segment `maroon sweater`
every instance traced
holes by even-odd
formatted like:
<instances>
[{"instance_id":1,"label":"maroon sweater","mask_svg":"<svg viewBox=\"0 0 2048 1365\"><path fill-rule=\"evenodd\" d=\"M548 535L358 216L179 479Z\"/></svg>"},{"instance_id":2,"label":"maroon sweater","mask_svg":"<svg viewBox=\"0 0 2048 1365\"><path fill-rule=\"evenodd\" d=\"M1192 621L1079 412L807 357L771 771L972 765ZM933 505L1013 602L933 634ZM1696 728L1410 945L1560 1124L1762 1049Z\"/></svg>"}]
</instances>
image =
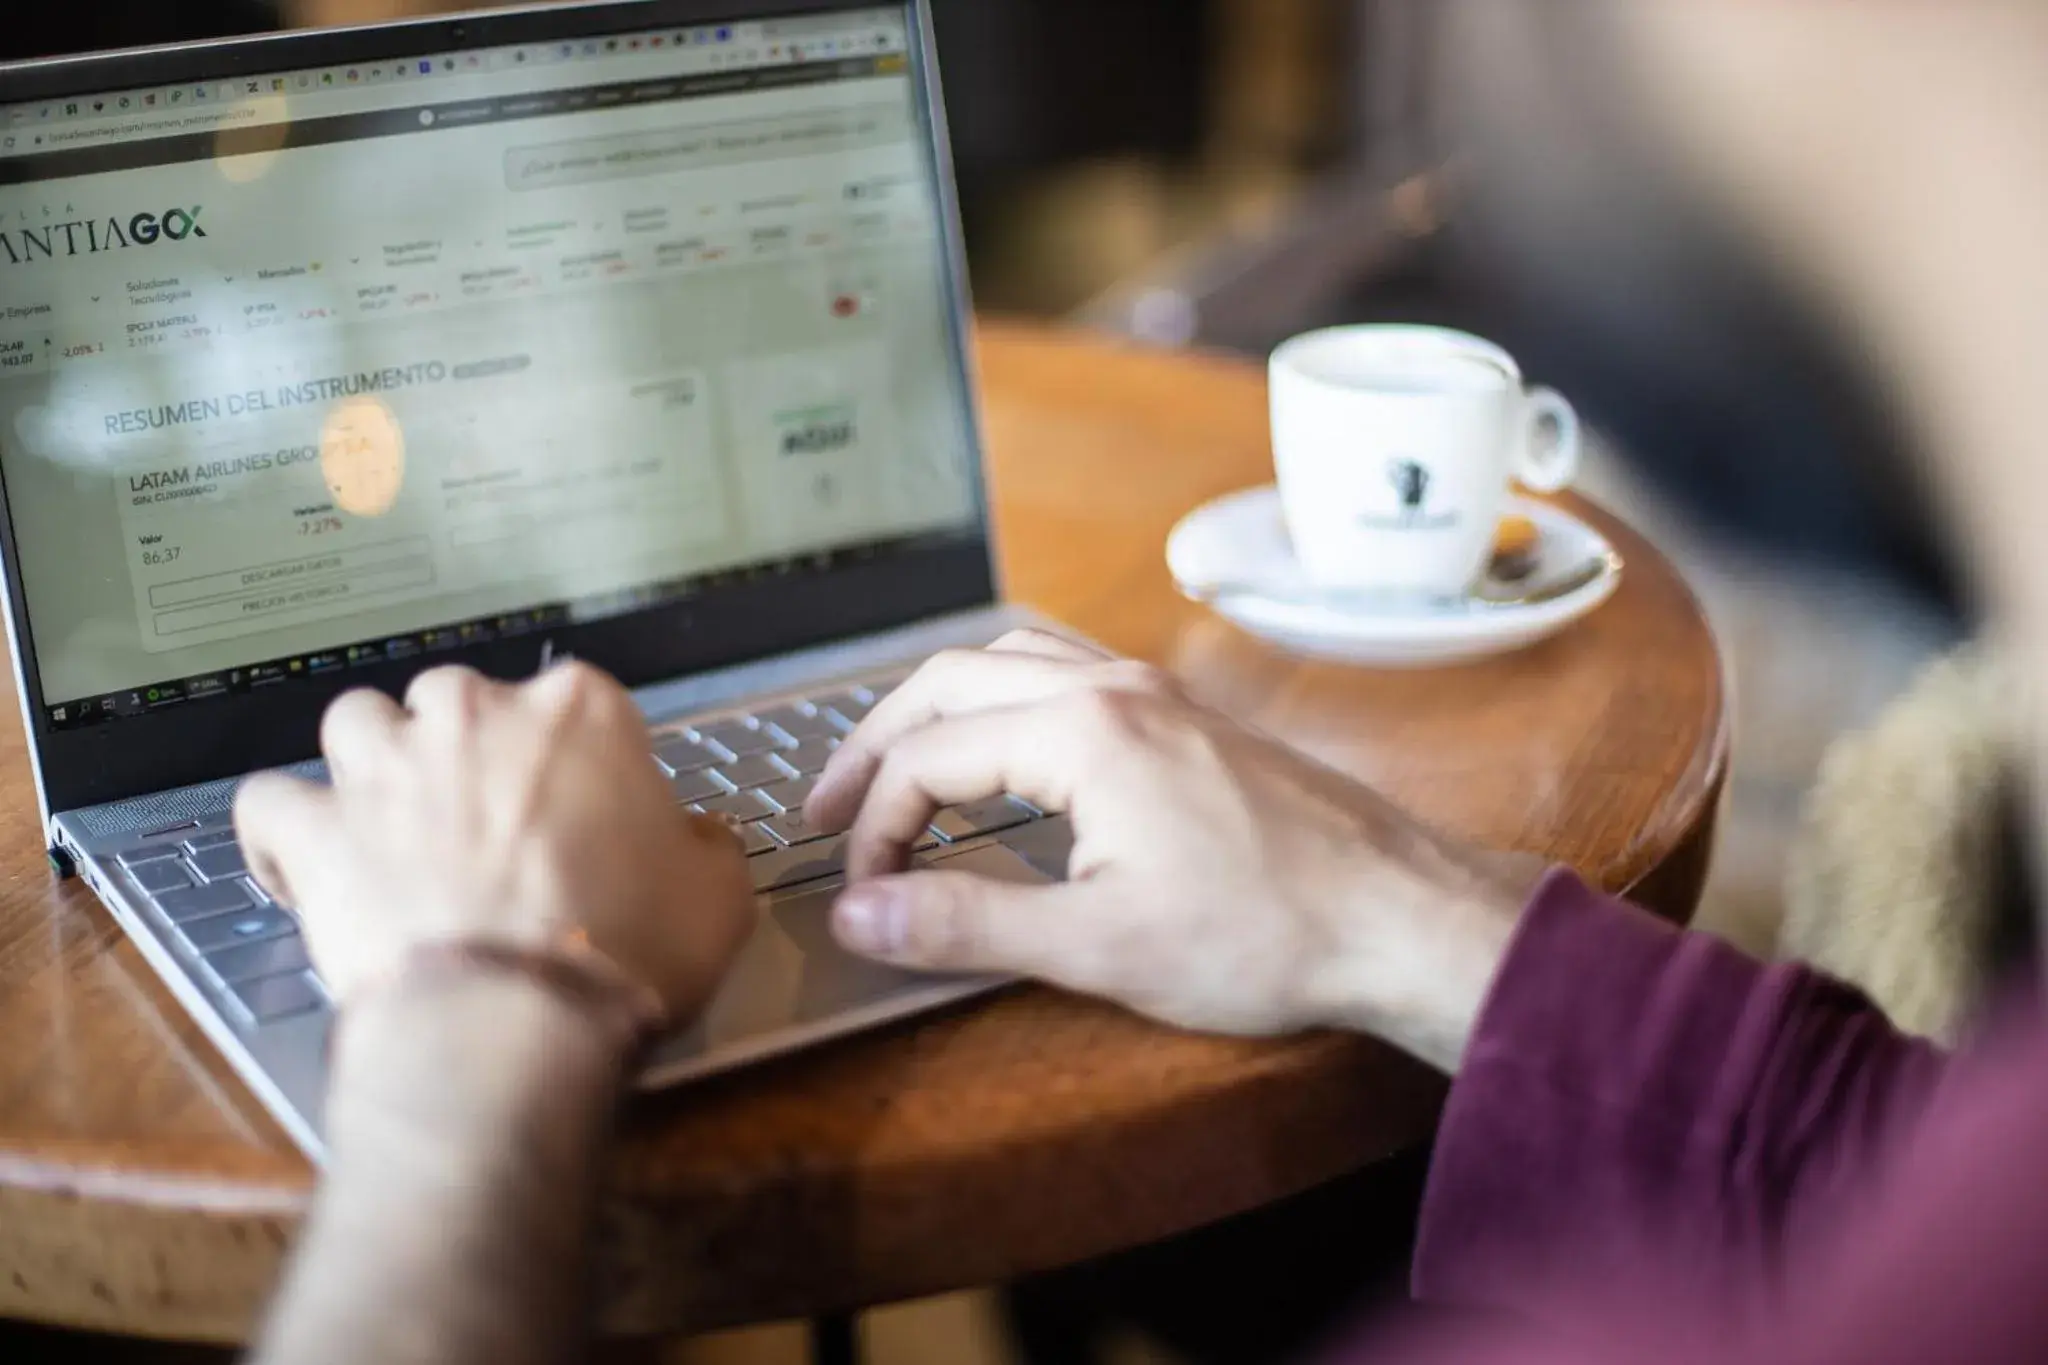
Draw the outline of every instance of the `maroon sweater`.
<instances>
[{"instance_id":1,"label":"maroon sweater","mask_svg":"<svg viewBox=\"0 0 2048 1365\"><path fill-rule=\"evenodd\" d=\"M1762 966L1708 937L1680 932L1559 872L1538 889L1495 985L1446 1111L1423 1214L1414 1285L1424 1303L1461 1310L1460 1336L1374 1344L1350 1360L1618 1365L1624 1361L1928 1365L1932 1362L2048 1362L2048 1031L2034 1014L1955 1061L1900 1035L1855 991L1796 966Z\"/></svg>"}]
</instances>

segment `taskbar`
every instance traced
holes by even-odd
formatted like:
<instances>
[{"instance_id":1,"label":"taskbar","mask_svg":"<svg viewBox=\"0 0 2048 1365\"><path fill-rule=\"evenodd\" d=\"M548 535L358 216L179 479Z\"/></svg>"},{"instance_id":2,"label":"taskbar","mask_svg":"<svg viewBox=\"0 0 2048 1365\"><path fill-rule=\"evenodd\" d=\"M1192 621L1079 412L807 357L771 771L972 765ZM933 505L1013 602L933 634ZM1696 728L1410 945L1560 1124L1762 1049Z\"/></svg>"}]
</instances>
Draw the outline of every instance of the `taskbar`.
<instances>
[{"instance_id":1,"label":"taskbar","mask_svg":"<svg viewBox=\"0 0 2048 1365\"><path fill-rule=\"evenodd\" d=\"M569 624L575 618L568 604L551 604L401 635L382 637L316 651L47 706L46 719L52 731L77 730L249 694L305 680L329 678L357 669L435 654Z\"/></svg>"},{"instance_id":2,"label":"taskbar","mask_svg":"<svg viewBox=\"0 0 2048 1365\"><path fill-rule=\"evenodd\" d=\"M719 570L560 603L551 603L319 650L47 705L43 716L51 731L81 730L317 679L330 679L354 670L461 651L470 647L561 628L590 624L674 604L722 588L836 569L927 546L942 536L916 536Z\"/></svg>"}]
</instances>

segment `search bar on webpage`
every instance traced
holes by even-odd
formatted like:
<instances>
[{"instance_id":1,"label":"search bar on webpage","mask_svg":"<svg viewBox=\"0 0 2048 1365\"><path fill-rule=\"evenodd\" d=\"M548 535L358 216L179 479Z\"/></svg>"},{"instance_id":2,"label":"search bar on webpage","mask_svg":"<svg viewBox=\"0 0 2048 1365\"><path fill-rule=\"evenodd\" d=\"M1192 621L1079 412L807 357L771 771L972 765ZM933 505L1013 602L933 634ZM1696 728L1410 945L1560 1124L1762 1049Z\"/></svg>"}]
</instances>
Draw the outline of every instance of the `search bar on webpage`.
<instances>
[{"instance_id":1,"label":"search bar on webpage","mask_svg":"<svg viewBox=\"0 0 2048 1365\"><path fill-rule=\"evenodd\" d=\"M514 191L546 189L807 156L834 155L901 143L911 135L909 111L900 105L874 105L517 148L505 156L507 186Z\"/></svg>"}]
</instances>

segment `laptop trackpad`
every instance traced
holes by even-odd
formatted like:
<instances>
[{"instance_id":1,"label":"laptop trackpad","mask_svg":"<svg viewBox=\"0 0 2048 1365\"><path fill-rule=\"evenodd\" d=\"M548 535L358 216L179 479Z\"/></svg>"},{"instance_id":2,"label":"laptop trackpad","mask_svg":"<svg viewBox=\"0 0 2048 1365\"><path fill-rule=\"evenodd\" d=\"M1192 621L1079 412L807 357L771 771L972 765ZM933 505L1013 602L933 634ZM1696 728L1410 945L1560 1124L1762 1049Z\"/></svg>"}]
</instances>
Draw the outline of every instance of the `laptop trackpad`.
<instances>
[{"instance_id":1,"label":"laptop trackpad","mask_svg":"<svg viewBox=\"0 0 2048 1365\"><path fill-rule=\"evenodd\" d=\"M848 1019L848 1028L857 1027L877 1007L903 996L907 1013L915 997L928 994L946 979L902 971L854 956L839 947L829 928L832 907L844 888L839 883L769 897L757 929L693 1039L706 1053L759 1040L761 1036L793 1029L812 1030L842 1016L861 1014L863 1019ZM1049 881L1016 853L999 845L921 861L920 865L1025 885Z\"/></svg>"}]
</instances>

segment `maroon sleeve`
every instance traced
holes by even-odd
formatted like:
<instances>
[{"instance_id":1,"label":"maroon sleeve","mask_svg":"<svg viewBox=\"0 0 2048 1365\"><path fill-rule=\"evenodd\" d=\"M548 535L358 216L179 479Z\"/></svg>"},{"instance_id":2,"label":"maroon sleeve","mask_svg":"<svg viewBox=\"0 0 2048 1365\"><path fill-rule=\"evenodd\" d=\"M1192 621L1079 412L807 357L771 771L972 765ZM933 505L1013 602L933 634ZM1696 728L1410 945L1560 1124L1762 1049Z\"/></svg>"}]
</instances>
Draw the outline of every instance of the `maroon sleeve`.
<instances>
[{"instance_id":1,"label":"maroon sleeve","mask_svg":"<svg viewBox=\"0 0 2048 1365\"><path fill-rule=\"evenodd\" d=\"M1682 933L1627 904L1596 895L1569 873L1554 873L1537 891L1495 984L1447 1106L1425 1200L1415 1271L1416 1294L1427 1303L1537 1314L1560 1283L1683 1286L1685 1298L1731 1324L1768 1309L1785 1256L1840 1225L1848 1194L1872 1195L1897 1136L1923 1114L1946 1063L1940 1052L1903 1037L1856 991L1797 966L1763 966L1706 935Z\"/></svg>"}]
</instances>

